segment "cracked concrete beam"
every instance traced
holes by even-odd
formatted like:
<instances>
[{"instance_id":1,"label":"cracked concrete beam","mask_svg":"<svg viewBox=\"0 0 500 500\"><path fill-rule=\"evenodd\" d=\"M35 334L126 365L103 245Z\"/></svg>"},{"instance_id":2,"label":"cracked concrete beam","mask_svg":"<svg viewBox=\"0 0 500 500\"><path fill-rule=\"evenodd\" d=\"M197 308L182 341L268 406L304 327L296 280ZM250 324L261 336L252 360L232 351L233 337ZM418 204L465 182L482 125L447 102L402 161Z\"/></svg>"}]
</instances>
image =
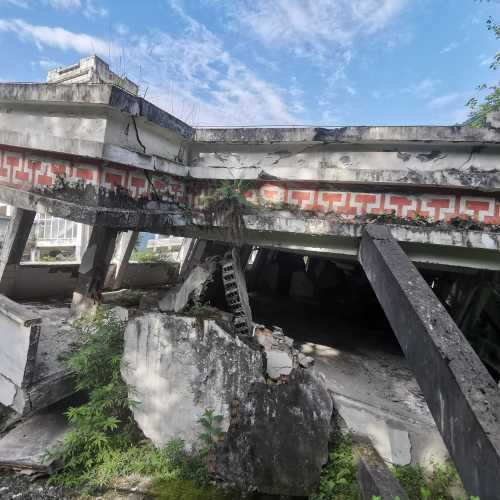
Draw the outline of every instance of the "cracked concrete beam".
<instances>
[{"instance_id":1,"label":"cracked concrete beam","mask_svg":"<svg viewBox=\"0 0 500 500\"><path fill-rule=\"evenodd\" d=\"M359 252L359 260L379 300L418 382L439 430L469 494L485 498L496 498L498 491L498 476L500 472L500 390L464 336L423 278L385 227L379 226L368 226L364 231Z\"/></svg>"}]
</instances>

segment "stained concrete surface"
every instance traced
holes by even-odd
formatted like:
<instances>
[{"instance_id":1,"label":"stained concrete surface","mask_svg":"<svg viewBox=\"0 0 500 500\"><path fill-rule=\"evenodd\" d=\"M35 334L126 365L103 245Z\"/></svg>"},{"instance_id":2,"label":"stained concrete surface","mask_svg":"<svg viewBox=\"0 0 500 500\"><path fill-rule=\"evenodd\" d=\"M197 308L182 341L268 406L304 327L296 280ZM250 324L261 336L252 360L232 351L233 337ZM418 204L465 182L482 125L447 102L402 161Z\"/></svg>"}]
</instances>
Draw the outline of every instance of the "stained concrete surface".
<instances>
[{"instance_id":1,"label":"stained concrete surface","mask_svg":"<svg viewBox=\"0 0 500 500\"><path fill-rule=\"evenodd\" d=\"M42 303L32 302L22 304L27 308L33 310L36 315L42 318L42 324L35 361L32 382L25 390L29 404L26 408L25 413L43 408L63 399L74 392L71 373L64 363L64 354L69 352L71 346L76 340L76 332L71 326L72 321L69 304L61 301L49 303Z\"/></svg>"},{"instance_id":2,"label":"stained concrete surface","mask_svg":"<svg viewBox=\"0 0 500 500\"><path fill-rule=\"evenodd\" d=\"M300 345L304 353L315 358L315 368L325 376L327 386L334 394L335 406L350 429L355 433L369 437L384 460L396 464L441 462L449 456L418 385L389 326L380 311L362 310L362 303L358 313L348 314L346 304L332 301L330 306L322 306L311 301L285 299L252 293L251 298L255 321L269 325L277 324Z\"/></svg>"}]
</instances>

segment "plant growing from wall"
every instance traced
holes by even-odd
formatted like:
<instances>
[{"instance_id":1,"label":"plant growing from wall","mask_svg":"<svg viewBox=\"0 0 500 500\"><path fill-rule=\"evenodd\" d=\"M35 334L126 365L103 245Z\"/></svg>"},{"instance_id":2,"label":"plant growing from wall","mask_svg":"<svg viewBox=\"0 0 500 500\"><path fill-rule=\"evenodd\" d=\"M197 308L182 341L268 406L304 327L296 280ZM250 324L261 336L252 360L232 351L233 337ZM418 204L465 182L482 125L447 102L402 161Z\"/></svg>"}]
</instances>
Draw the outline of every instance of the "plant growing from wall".
<instances>
[{"instance_id":1,"label":"plant growing from wall","mask_svg":"<svg viewBox=\"0 0 500 500\"><path fill-rule=\"evenodd\" d=\"M243 194L251 187L248 181L240 180L225 180L220 182L210 195L204 197L203 201L205 205L204 213L209 225L216 224L228 229L229 233L229 238L237 243L243 241L243 233L245 226L243 216L245 210L250 206Z\"/></svg>"},{"instance_id":2,"label":"plant growing from wall","mask_svg":"<svg viewBox=\"0 0 500 500\"><path fill-rule=\"evenodd\" d=\"M215 454L216 446L224 434L221 428L221 423L223 419L222 415L217 415L214 408L207 408L198 421L201 425L203 430L200 433L198 437L202 443L201 454L205 459L207 463L208 473L215 473Z\"/></svg>"}]
</instances>

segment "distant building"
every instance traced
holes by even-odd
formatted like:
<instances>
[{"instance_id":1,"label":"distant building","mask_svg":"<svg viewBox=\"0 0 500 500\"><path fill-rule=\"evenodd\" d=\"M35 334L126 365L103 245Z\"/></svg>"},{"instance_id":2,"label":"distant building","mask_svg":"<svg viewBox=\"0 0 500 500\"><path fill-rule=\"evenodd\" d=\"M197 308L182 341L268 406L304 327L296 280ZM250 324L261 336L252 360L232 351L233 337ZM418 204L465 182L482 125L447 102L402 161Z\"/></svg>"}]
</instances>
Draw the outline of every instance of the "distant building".
<instances>
[{"instance_id":1,"label":"distant building","mask_svg":"<svg viewBox=\"0 0 500 500\"><path fill-rule=\"evenodd\" d=\"M127 78L118 75L110 70L109 65L97 56L94 55L81 59L78 63L64 67L57 68L49 72L47 78L48 83L68 84L79 83L108 83L116 85L132 94L137 95L139 90L138 85Z\"/></svg>"}]
</instances>

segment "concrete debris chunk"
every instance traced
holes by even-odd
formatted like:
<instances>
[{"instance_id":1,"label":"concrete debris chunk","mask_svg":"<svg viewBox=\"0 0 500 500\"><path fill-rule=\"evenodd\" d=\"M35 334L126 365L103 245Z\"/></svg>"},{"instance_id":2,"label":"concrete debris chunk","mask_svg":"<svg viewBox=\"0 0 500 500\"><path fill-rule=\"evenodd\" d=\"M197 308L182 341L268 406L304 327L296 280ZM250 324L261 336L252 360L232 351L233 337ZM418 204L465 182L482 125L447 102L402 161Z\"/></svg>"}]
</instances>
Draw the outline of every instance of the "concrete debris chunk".
<instances>
[{"instance_id":1,"label":"concrete debris chunk","mask_svg":"<svg viewBox=\"0 0 500 500\"><path fill-rule=\"evenodd\" d=\"M70 430L65 417L60 409L53 409L44 411L31 417L14 428L0 439L0 468L9 468L21 471L27 474L44 474L52 472L57 465L46 453L52 449L63 440L65 435Z\"/></svg>"},{"instance_id":2,"label":"concrete debris chunk","mask_svg":"<svg viewBox=\"0 0 500 500\"><path fill-rule=\"evenodd\" d=\"M71 345L76 339L76 333L70 323L70 311L69 307L45 306L23 306L3 296L0 296L0 338L2 345L0 352L0 403L21 416L49 406L73 393L72 375L62 360L62 356L71 349Z\"/></svg>"},{"instance_id":3,"label":"concrete debris chunk","mask_svg":"<svg viewBox=\"0 0 500 500\"><path fill-rule=\"evenodd\" d=\"M171 288L159 302L159 309L163 312L172 312L179 313L186 309L190 304L198 302L201 298L209 281L211 281L217 271L218 264L216 259L207 259L205 262L194 267L183 282Z\"/></svg>"},{"instance_id":4,"label":"concrete debris chunk","mask_svg":"<svg viewBox=\"0 0 500 500\"><path fill-rule=\"evenodd\" d=\"M293 368L297 367L297 363L298 351L293 349L293 339L285 336L281 328L274 326L272 331L259 325L255 329L255 337L257 341L263 348L266 360L266 375L273 380L277 380L284 376L289 376Z\"/></svg>"},{"instance_id":5,"label":"concrete debris chunk","mask_svg":"<svg viewBox=\"0 0 500 500\"><path fill-rule=\"evenodd\" d=\"M250 338L248 342L224 330L215 320L184 317L158 313L150 313L130 320L125 332L125 345L122 366L122 374L131 391L131 397L139 403L133 408L134 418L146 436L158 445L163 445L171 439L182 438L189 448L195 446L201 429L198 420L207 408L214 408L217 414L223 415L222 427L224 431L228 429L230 418L230 404L235 399L243 399L254 381L263 381L263 358L260 350Z\"/></svg>"},{"instance_id":6,"label":"concrete debris chunk","mask_svg":"<svg viewBox=\"0 0 500 500\"><path fill-rule=\"evenodd\" d=\"M300 366L304 368L310 368L314 363L314 358L311 357L299 352L297 358L299 366Z\"/></svg>"},{"instance_id":7,"label":"concrete debris chunk","mask_svg":"<svg viewBox=\"0 0 500 500\"><path fill-rule=\"evenodd\" d=\"M287 384L274 384L254 383L247 396L238 407L238 416L231 424L224 440L217 450L216 459L216 470L218 475L226 481L236 485L244 491L257 491L272 495L307 496L315 491L318 486L322 467L328 459L328 445L333 404L330 396L323 383L310 372L302 370L294 370L290 376Z\"/></svg>"}]
</instances>

